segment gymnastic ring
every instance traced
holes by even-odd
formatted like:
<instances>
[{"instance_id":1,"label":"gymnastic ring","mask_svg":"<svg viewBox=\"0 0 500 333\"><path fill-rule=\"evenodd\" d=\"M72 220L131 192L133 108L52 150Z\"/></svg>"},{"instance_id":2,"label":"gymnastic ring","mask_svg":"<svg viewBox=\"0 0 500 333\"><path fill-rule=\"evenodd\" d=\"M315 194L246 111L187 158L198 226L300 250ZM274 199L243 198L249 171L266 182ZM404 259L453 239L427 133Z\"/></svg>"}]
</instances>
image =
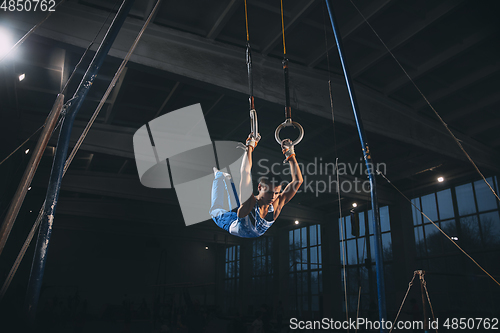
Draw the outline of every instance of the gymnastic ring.
<instances>
[{"instance_id":1,"label":"gymnastic ring","mask_svg":"<svg viewBox=\"0 0 500 333\"><path fill-rule=\"evenodd\" d=\"M291 126L296 127L299 129L299 136L296 140L292 142L293 147L294 146L301 142L302 138L303 140L304 132L303 127L298 123L290 119L286 119L283 123L278 126L275 131L275 138L277 142L281 145L282 141L279 136L279 134L282 128Z\"/></svg>"}]
</instances>

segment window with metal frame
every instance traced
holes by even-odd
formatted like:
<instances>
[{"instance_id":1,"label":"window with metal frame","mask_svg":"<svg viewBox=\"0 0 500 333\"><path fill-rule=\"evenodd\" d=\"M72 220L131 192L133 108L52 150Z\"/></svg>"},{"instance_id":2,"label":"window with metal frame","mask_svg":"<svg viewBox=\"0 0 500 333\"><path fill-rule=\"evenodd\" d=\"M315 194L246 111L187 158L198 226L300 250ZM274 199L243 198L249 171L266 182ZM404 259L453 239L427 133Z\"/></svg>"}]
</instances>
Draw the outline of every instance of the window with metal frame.
<instances>
[{"instance_id":1,"label":"window with metal frame","mask_svg":"<svg viewBox=\"0 0 500 333\"><path fill-rule=\"evenodd\" d=\"M226 247L225 256L225 265L224 288L225 295L224 300L224 307L226 311L228 311L235 308L239 294L238 289L239 291L240 265L240 246L238 245Z\"/></svg>"},{"instance_id":2,"label":"window with metal frame","mask_svg":"<svg viewBox=\"0 0 500 333\"><path fill-rule=\"evenodd\" d=\"M344 289L344 279L346 279L347 296L348 298L347 306L350 313L357 311L359 302L359 308L363 313L359 315L368 315L377 302L376 297L375 244L371 208L370 210L354 212L339 219L340 250L341 262L345 268L341 268L341 275L342 289ZM392 277L392 244L389 211L389 206L384 206L379 208L382 241L386 291L390 293L390 288ZM343 302L343 307L345 312L345 302Z\"/></svg>"},{"instance_id":3,"label":"window with metal frame","mask_svg":"<svg viewBox=\"0 0 500 333\"><path fill-rule=\"evenodd\" d=\"M293 298L290 304L292 309L297 312L297 315L308 315L311 317L318 317L320 314L321 301L320 301L323 290L322 277L322 252L321 225L317 224L296 229L290 230L289 235L289 293Z\"/></svg>"}]
</instances>

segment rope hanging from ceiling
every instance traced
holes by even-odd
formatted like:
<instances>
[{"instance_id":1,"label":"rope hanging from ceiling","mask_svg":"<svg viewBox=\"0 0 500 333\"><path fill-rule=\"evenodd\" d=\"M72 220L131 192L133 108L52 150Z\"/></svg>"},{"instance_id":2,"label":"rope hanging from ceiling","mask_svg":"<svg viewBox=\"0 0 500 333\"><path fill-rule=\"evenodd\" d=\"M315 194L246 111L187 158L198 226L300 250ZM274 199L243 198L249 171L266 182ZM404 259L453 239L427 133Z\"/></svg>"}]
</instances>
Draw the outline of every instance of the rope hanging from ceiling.
<instances>
[{"instance_id":1,"label":"rope hanging from ceiling","mask_svg":"<svg viewBox=\"0 0 500 333\"><path fill-rule=\"evenodd\" d=\"M251 48L249 38L248 16L247 5L247 0L244 1L245 9L246 36L246 60L248 80L249 96L249 104L251 123L251 131L250 135L255 141L259 141L261 137L258 131L258 122L257 113L255 109L253 91L253 84L252 65Z\"/></svg>"},{"instance_id":2,"label":"rope hanging from ceiling","mask_svg":"<svg viewBox=\"0 0 500 333\"><path fill-rule=\"evenodd\" d=\"M279 135L281 130L285 127L293 127L298 128L299 132L299 137L295 140L291 142L293 146L297 145L302 140L304 136L304 132L303 128L299 123L292 120L290 103L289 82L288 63L288 59L286 54L285 33L284 17L283 6L283 0L281 0L281 21L283 41L283 59L282 63L283 67L285 83L285 121L278 126L275 131L275 138L277 142L281 145L283 141L288 139L282 140Z\"/></svg>"}]
</instances>

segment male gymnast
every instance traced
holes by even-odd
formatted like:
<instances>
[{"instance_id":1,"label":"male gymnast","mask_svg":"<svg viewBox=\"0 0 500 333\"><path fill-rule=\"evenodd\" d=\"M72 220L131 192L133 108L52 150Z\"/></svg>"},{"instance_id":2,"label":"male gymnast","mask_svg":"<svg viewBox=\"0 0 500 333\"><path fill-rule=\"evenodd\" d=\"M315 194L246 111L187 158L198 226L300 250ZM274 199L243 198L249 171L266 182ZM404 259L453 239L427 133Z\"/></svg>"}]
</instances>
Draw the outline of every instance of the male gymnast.
<instances>
[{"instance_id":1,"label":"male gymnast","mask_svg":"<svg viewBox=\"0 0 500 333\"><path fill-rule=\"evenodd\" d=\"M250 136L246 142L246 152L242 161L241 169L240 198L249 198L236 209L232 209L228 186L231 186L231 176L214 168L215 177L212 188L212 202L210 212L212 218L218 226L233 235L246 238L254 238L262 236L276 220L284 207L295 195L303 180L300 168L297 162L292 141L288 139L283 140L281 148L290 166L292 180L281 193L282 181L279 176L270 174L259 179L258 194L253 196L251 177L252 155L259 141ZM227 193L230 211L224 210L223 203L225 194Z\"/></svg>"}]
</instances>

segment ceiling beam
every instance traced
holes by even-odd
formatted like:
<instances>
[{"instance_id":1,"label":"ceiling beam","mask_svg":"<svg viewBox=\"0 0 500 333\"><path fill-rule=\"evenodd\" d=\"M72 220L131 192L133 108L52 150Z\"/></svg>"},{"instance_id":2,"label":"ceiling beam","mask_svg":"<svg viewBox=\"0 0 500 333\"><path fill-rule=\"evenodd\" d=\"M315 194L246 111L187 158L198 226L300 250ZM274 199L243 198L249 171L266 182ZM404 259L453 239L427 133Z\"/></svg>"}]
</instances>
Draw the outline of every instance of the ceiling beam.
<instances>
[{"instance_id":1,"label":"ceiling beam","mask_svg":"<svg viewBox=\"0 0 500 333\"><path fill-rule=\"evenodd\" d=\"M153 118L157 118L162 112L177 90L181 85L181 83L177 81L167 96L162 104Z\"/></svg>"},{"instance_id":2,"label":"ceiling beam","mask_svg":"<svg viewBox=\"0 0 500 333\"><path fill-rule=\"evenodd\" d=\"M149 0L145 8L143 16L143 20L146 21L151 13L155 5L159 0ZM151 17L151 22L154 22L157 15L159 11L159 7L155 12L152 18Z\"/></svg>"},{"instance_id":3,"label":"ceiling beam","mask_svg":"<svg viewBox=\"0 0 500 333\"><path fill-rule=\"evenodd\" d=\"M493 141L491 144L493 147L497 147L500 146L500 138L498 138L494 140Z\"/></svg>"},{"instance_id":4,"label":"ceiling beam","mask_svg":"<svg viewBox=\"0 0 500 333\"><path fill-rule=\"evenodd\" d=\"M432 103L451 95L460 93L460 90L472 86L476 82L486 78L494 74L495 72L500 71L500 63L484 67L479 70L472 73L455 82L449 86L445 89L439 90L432 94L426 96L428 100ZM416 110L420 109L427 106L427 102L422 99L413 105Z\"/></svg>"},{"instance_id":5,"label":"ceiling beam","mask_svg":"<svg viewBox=\"0 0 500 333\"><path fill-rule=\"evenodd\" d=\"M409 76L414 80L446 62L456 56L487 38L489 34L488 32L481 32L468 37L464 40L436 55L421 65L415 70L409 71ZM410 82L407 76L402 73L401 74L400 78L393 81L384 89L384 94L388 96L390 95L403 86Z\"/></svg>"},{"instance_id":6,"label":"ceiling beam","mask_svg":"<svg viewBox=\"0 0 500 333\"><path fill-rule=\"evenodd\" d=\"M230 0L230 1L224 10L218 18L212 27L207 35L207 38L214 41L223 29L238 7L241 3L241 2L234 0Z\"/></svg>"},{"instance_id":7,"label":"ceiling beam","mask_svg":"<svg viewBox=\"0 0 500 333\"><path fill-rule=\"evenodd\" d=\"M92 152L89 156L87 164L85 167L85 172L88 172L90 169L90 167L92 163L94 156L94 155Z\"/></svg>"},{"instance_id":8,"label":"ceiling beam","mask_svg":"<svg viewBox=\"0 0 500 333\"><path fill-rule=\"evenodd\" d=\"M204 116L206 117L222 100L225 96L224 94L221 94L219 98L214 102L206 112L204 112Z\"/></svg>"},{"instance_id":9,"label":"ceiling beam","mask_svg":"<svg viewBox=\"0 0 500 333\"><path fill-rule=\"evenodd\" d=\"M454 110L445 114L443 118L448 122L456 121L463 117L480 110L500 101L500 95L496 92L486 98L481 99L480 101L471 105L467 105L461 108Z\"/></svg>"},{"instance_id":10,"label":"ceiling beam","mask_svg":"<svg viewBox=\"0 0 500 333\"><path fill-rule=\"evenodd\" d=\"M500 126L500 118L497 118L495 115L491 114L489 115L491 119L480 124L469 128L465 131L468 136L475 136L493 128L496 127Z\"/></svg>"},{"instance_id":11,"label":"ceiling beam","mask_svg":"<svg viewBox=\"0 0 500 333\"><path fill-rule=\"evenodd\" d=\"M437 176L443 176L443 173L446 168L442 166L444 166L446 162L443 158L439 160L435 160L422 162L419 162L417 166L407 165L403 172L397 172L392 174L386 175L389 181L396 182L403 179L407 179L418 174L426 172L435 172L436 176L435 179L437 179Z\"/></svg>"},{"instance_id":12,"label":"ceiling beam","mask_svg":"<svg viewBox=\"0 0 500 333\"><path fill-rule=\"evenodd\" d=\"M96 153L100 153L132 159L134 159L133 144L133 135L138 129L99 123L94 123L82 144L80 150ZM40 126L44 121L43 117L38 118L34 116L30 116L21 118L24 125L22 130L19 134L23 140L33 134ZM86 122L75 120L72 130L69 143L70 147L74 147L80 135L86 127ZM53 135L49 141L49 146L56 146L57 142L57 136Z\"/></svg>"},{"instance_id":13,"label":"ceiling beam","mask_svg":"<svg viewBox=\"0 0 500 333\"><path fill-rule=\"evenodd\" d=\"M110 123L113 121L114 115L113 111L118 96L121 90L123 82L127 73L128 67L125 67L119 77L116 84L113 89L111 93L110 97L108 97L107 102L109 102L109 104L106 111L105 119L104 123Z\"/></svg>"},{"instance_id":14,"label":"ceiling beam","mask_svg":"<svg viewBox=\"0 0 500 333\"><path fill-rule=\"evenodd\" d=\"M128 166L130 160L128 159L126 159L121 166L118 172L118 174L122 174L124 169Z\"/></svg>"},{"instance_id":15,"label":"ceiling beam","mask_svg":"<svg viewBox=\"0 0 500 333\"><path fill-rule=\"evenodd\" d=\"M241 66L241 48L214 42L202 37L168 28L152 25L144 34L141 41L130 61L215 86L214 90L229 90L245 95L248 91L245 66ZM461 159L466 159L442 125L418 114L413 110L366 87L355 85L358 102L364 122L365 130L431 150L446 156ZM87 27L99 24L108 13L74 3L67 2L36 32L40 35L84 48L93 37ZM293 96L302 111L330 119L331 111L328 95L328 74L292 63L290 75L290 84L293 88ZM276 60L256 54L254 58L254 82L260 82L254 88L254 96L272 103L281 104L284 99L284 92L282 88L282 69L276 65ZM343 78L339 76L331 78L333 95L337 107L336 120L340 123L354 125L351 109ZM462 135L458 135L475 161L493 170L499 170L500 163L496 152L482 144ZM143 21L128 17L109 54L120 58L124 58ZM31 27L33 22L13 21L14 25L22 30Z\"/></svg>"},{"instance_id":16,"label":"ceiling beam","mask_svg":"<svg viewBox=\"0 0 500 333\"><path fill-rule=\"evenodd\" d=\"M390 40L385 42L389 50L393 50L407 41L418 33L449 12L459 5L464 0L453 1L444 1L438 6L427 14L425 19L417 22L406 29L398 33ZM352 69L352 77L357 77L370 68L370 67L383 58L388 54L385 48L375 56L371 56L364 62Z\"/></svg>"},{"instance_id":17,"label":"ceiling beam","mask_svg":"<svg viewBox=\"0 0 500 333\"><path fill-rule=\"evenodd\" d=\"M370 1L368 5L360 11L364 14L363 15L367 20L379 13L392 1L390 0L381 0L377 1ZM314 56L307 60L307 66L312 68L319 64L336 45L336 43L332 43L326 50L324 45L319 47L311 53ZM360 15L356 15L356 17L350 20L342 29L342 39L345 40L353 33L366 23Z\"/></svg>"},{"instance_id":18,"label":"ceiling beam","mask_svg":"<svg viewBox=\"0 0 500 333\"><path fill-rule=\"evenodd\" d=\"M300 5L296 6L297 8L293 11L291 15L291 19L286 21L285 28L285 34L295 27L298 23L301 18L311 11L318 2L317 0L308 0L304 3L300 2ZM282 38L283 37L283 33L281 29L277 31L269 33L271 37L262 43L262 55L267 55Z\"/></svg>"},{"instance_id":19,"label":"ceiling beam","mask_svg":"<svg viewBox=\"0 0 500 333\"><path fill-rule=\"evenodd\" d=\"M267 1L263 1L253 0L250 4L261 9L263 9L275 14L281 15L281 9L279 3L277 2L271 4L271 3ZM284 17L286 18L291 16L291 12L289 8L284 7Z\"/></svg>"}]
</instances>

